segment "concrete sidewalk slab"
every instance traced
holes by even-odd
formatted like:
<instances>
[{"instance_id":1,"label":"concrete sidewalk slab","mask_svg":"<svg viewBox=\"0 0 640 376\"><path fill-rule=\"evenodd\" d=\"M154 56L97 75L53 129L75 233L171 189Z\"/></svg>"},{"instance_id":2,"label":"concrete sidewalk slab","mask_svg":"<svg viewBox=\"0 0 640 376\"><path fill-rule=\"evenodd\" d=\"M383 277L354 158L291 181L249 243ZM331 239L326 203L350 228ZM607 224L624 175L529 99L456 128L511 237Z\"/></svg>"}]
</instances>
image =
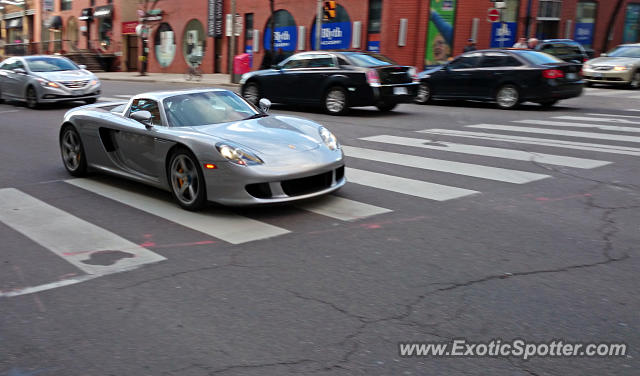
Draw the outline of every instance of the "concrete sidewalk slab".
<instances>
[{"instance_id":1,"label":"concrete sidewalk slab","mask_svg":"<svg viewBox=\"0 0 640 376\"><path fill-rule=\"evenodd\" d=\"M230 76L226 74L204 74L200 81L186 81L184 74L158 73L148 73L144 76L140 76L139 72L103 72L94 74L101 80L127 81L132 82L152 82L157 83L161 82L168 83L186 83L207 86L220 86L234 88L238 88L239 85L230 82Z\"/></svg>"}]
</instances>

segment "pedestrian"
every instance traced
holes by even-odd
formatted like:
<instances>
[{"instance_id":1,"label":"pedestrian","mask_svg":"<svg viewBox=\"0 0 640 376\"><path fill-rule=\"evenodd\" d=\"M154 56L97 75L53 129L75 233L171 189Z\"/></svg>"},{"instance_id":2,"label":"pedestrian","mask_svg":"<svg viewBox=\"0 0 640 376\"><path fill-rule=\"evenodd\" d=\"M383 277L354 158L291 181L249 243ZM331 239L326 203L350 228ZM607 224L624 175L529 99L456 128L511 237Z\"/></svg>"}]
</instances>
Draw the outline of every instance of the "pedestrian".
<instances>
[{"instance_id":1,"label":"pedestrian","mask_svg":"<svg viewBox=\"0 0 640 376\"><path fill-rule=\"evenodd\" d=\"M477 49L476 46L474 39L470 38L469 37L467 45L465 47L463 52L469 52L474 51Z\"/></svg>"},{"instance_id":2,"label":"pedestrian","mask_svg":"<svg viewBox=\"0 0 640 376\"><path fill-rule=\"evenodd\" d=\"M513 48L519 48L524 49L528 48L528 44L527 43L526 38L522 37L518 39L518 42L513 45Z\"/></svg>"},{"instance_id":3,"label":"pedestrian","mask_svg":"<svg viewBox=\"0 0 640 376\"><path fill-rule=\"evenodd\" d=\"M528 41L528 48L531 49L535 49L539 42L540 41L536 38L530 38Z\"/></svg>"}]
</instances>

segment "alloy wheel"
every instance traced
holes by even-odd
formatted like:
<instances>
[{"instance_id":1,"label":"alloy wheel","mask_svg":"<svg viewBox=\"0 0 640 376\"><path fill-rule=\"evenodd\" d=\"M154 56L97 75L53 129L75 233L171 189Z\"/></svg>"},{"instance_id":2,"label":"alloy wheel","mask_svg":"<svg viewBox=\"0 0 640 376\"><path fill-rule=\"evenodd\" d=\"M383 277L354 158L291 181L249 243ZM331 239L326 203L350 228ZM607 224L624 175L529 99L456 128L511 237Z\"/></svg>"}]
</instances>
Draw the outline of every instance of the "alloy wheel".
<instances>
[{"instance_id":1,"label":"alloy wheel","mask_svg":"<svg viewBox=\"0 0 640 376\"><path fill-rule=\"evenodd\" d=\"M193 205L198 198L201 187L201 183L198 176L197 167L193 160L188 156L184 154L179 154L171 161L170 172L171 186L175 196L181 203L186 206Z\"/></svg>"},{"instance_id":2,"label":"alloy wheel","mask_svg":"<svg viewBox=\"0 0 640 376\"><path fill-rule=\"evenodd\" d=\"M519 95L517 89L510 85L506 85L501 88L498 92L496 97L496 101L501 108L507 109L512 108L517 104L519 99Z\"/></svg>"},{"instance_id":3,"label":"alloy wheel","mask_svg":"<svg viewBox=\"0 0 640 376\"><path fill-rule=\"evenodd\" d=\"M37 107L38 103L37 96L35 89L33 87L29 87L27 91L26 96L27 107L32 109Z\"/></svg>"},{"instance_id":4,"label":"alloy wheel","mask_svg":"<svg viewBox=\"0 0 640 376\"><path fill-rule=\"evenodd\" d=\"M423 83L424 84L420 84L416 98L416 102L422 104L427 103L430 99L431 95L430 88L428 85Z\"/></svg>"},{"instance_id":5,"label":"alloy wheel","mask_svg":"<svg viewBox=\"0 0 640 376\"><path fill-rule=\"evenodd\" d=\"M326 107L329 112L335 114L340 113L345 110L346 102L346 96L343 90L335 88L330 90L326 97L325 102Z\"/></svg>"},{"instance_id":6,"label":"alloy wheel","mask_svg":"<svg viewBox=\"0 0 640 376\"><path fill-rule=\"evenodd\" d=\"M638 71L633 74L632 79L629 85L631 88L636 89L640 88L640 71Z\"/></svg>"},{"instance_id":7,"label":"alloy wheel","mask_svg":"<svg viewBox=\"0 0 640 376\"><path fill-rule=\"evenodd\" d=\"M76 131L69 127L63 134L61 141L61 148L63 160L65 166L70 172L74 172L78 170L81 164L83 155L80 141L79 136Z\"/></svg>"}]
</instances>

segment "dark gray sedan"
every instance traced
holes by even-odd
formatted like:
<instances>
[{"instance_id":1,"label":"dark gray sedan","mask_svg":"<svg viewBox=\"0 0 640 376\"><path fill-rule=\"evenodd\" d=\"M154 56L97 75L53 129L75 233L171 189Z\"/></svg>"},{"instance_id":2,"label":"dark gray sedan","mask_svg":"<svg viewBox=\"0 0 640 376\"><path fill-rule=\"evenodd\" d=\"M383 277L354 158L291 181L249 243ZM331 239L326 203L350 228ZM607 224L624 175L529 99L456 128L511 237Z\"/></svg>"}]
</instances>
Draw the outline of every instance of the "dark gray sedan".
<instances>
[{"instance_id":1,"label":"dark gray sedan","mask_svg":"<svg viewBox=\"0 0 640 376\"><path fill-rule=\"evenodd\" d=\"M28 108L35 108L42 103L48 103L72 101L83 101L88 104L95 103L100 95L101 87L99 79L92 73L86 70L84 66L79 66L69 59L59 56L29 56L25 57L15 57L9 58L0 63L0 100L13 100L26 102Z\"/></svg>"}]
</instances>

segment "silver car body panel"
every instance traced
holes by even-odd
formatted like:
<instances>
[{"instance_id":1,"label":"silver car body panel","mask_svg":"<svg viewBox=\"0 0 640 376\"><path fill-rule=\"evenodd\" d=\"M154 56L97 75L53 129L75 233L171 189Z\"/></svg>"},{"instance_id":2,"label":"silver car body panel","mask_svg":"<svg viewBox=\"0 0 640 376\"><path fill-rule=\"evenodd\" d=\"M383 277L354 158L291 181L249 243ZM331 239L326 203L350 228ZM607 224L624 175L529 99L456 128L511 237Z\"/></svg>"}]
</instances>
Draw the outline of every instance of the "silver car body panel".
<instances>
[{"instance_id":1,"label":"silver car body panel","mask_svg":"<svg viewBox=\"0 0 640 376\"><path fill-rule=\"evenodd\" d=\"M173 148L179 145L188 148L198 160L205 178L208 200L229 205L243 205L292 201L321 195L340 189L346 182L343 174L336 171L344 168L344 157L341 148L332 151L324 143L319 134L320 125L305 119L288 116L270 115L266 117L218 124L192 127L169 127L162 104L163 99L176 95L208 91L227 91L222 89L202 89L138 94L127 102L116 102L84 106L68 111L65 115L63 124L72 124L81 136L89 168L117 175L163 189L168 190L167 163ZM128 117L131 103L139 98L156 100L160 105L162 125L148 127ZM331 174L331 184L316 191L292 196L284 193L280 182L322 175ZM229 142L257 155L265 162L261 165L241 166L227 160L217 151L215 144ZM246 187L250 184L268 184L272 194L269 198L260 198L249 194ZM126 103L126 109L120 113L108 110ZM203 164L215 164L216 169L203 169Z\"/></svg>"}]
</instances>

